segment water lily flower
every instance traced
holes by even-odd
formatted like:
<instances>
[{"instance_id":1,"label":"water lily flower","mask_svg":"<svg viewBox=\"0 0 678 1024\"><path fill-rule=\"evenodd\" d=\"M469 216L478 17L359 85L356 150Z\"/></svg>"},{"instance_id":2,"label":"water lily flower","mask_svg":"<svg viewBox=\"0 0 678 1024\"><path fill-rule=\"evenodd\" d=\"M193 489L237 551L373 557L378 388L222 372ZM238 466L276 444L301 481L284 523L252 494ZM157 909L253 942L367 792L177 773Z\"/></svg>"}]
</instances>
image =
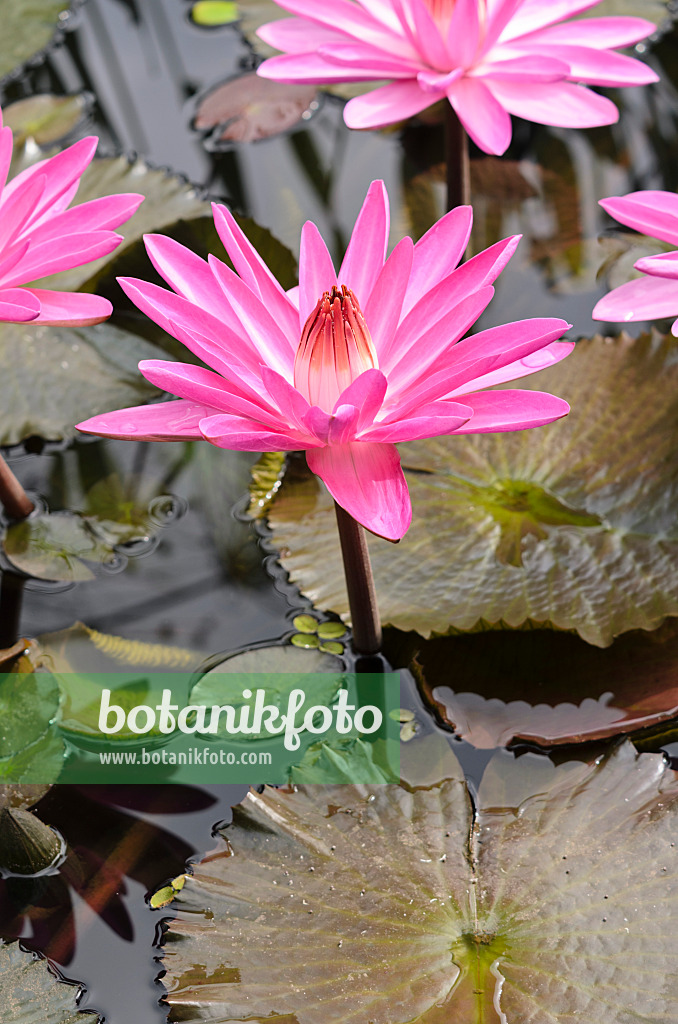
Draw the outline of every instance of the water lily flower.
<instances>
[{"instance_id":1,"label":"water lily flower","mask_svg":"<svg viewBox=\"0 0 678 1024\"><path fill-rule=\"evenodd\" d=\"M30 322L43 325L82 325L98 323L110 316L113 307L106 299L92 294L64 292L31 287L30 282L89 262L112 252L123 239L112 230L133 215L143 198L140 194L122 194L102 197L68 208L77 191L82 173L92 160L99 140L95 137L85 138L54 156L34 164L7 181L13 150L12 130L3 125L0 111L0 322Z\"/></svg>"},{"instance_id":2,"label":"water lily flower","mask_svg":"<svg viewBox=\"0 0 678 1024\"><path fill-rule=\"evenodd\" d=\"M388 79L390 83L349 101L345 109L345 121L350 128L375 128L413 116L435 102L447 98L473 141L487 153L502 154L511 140L511 114L542 124L581 128L610 124L619 119L616 105L579 83L601 86L643 85L658 80L654 72L644 63L613 51L639 42L655 31L655 24L637 17L603 17L572 21L568 18L594 6L601 0L332 0L331 4L310 0L276 0L277 5L297 16L262 25L258 36L284 54L266 60L257 73L280 82L338 83Z\"/></svg>"},{"instance_id":3,"label":"water lily flower","mask_svg":"<svg viewBox=\"0 0 678 1024\"><path fill-rule=\"evenodd\" d=\"M633 266L647 276L626 283L614 289L596 304L593 313L594 319L622 322L641 321L667 317L678 316L678 250L639 259ZM678 245L678 195L668 191L650 190L630 193L624 196L601 200L600 205L613 217L623 224L673 245ZM672 333L678 336L678 319L672 326Z\"/></svg>"},{"instance_id":4,"label":"water lily flower","mask_svg":"<svg viewBox=\"0 0 678 1024\"><path fill-rule=\"evenodd\" d=\"M301 236L299 288L286 294L225 207L214 205L215 224L236 272L212 255L207 263L171 239L158 235L145 236L148 256L173 291L136 279L120 279L123 289L141 310L212 368L160 360L144 360L138 365L144 377L179 400L101 414L78 425L79 429L104 436L142 440L205 439L218 447L247 451L306 450L309 468L322 478L338 504L370 531L394 541L404 536L412 517L409 496L395 443L442 434L507 431L543 425L568 413L566 401L532 390L486 390L492 386L536 371L567 356L573 345L556 341L569 326L561 319L533 319L491 328L463 338L494 295L493 283L514 252L520 236L504 239L457 268L469 240L472 208L460 206L441 219L416 245L405 237L386 259L389 230L388 196L382 182L372 182L338 273L314 223L306 223Z\"/></svg>"}]
</instances>

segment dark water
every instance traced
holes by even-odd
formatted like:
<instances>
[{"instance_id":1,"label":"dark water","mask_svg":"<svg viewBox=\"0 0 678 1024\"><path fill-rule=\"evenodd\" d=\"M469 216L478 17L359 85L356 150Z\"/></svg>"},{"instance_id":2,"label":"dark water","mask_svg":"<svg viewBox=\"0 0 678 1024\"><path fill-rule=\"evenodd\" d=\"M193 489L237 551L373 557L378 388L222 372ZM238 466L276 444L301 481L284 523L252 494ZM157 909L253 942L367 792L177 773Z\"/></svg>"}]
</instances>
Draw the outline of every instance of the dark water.
<instances>
[{"instance_id":1,"label":"dark water","mask_svg":"<svg viewBox=\"0 0 678 1024\"><path fill-rule=\"evenodd\" d=\"M188 0L87 0L64 44L49 55L45 64L7 86L2 105L31 92L90 90L97 98L92 129L101 135L103 152L135 151L157 166L168 166L267 227L297 254L300 226L311 217L339 255L371 179L384 178L393 204L392 242L422 224L416 200L422 193L442 213L442 184L428 173L443 153L439 128L416 126L403 133L351 133L344 129L340 102L328 96L308 125L285 136L210 154L190 126L198 97L217 82L252 66L252 52L233 27L204 31L188 22ZM62 630L79 620L104 634L194 649L208 655L281 635L288 629L295 603L290 588L272 585L252 529L229 515L246 487L251 459L226 452L199 454L197 445L142 445L125 442L83 441L69 447L48 446L40 453L14 452L11 464L26 487L44 497L52 509L81 507L88 485L110 474L143 480L188 502L188 513L162 531L155 548L114 573L101 571L93 581L65 588L28 583L17 615L22 636ZM502 164L475 159L476 250L519 230L525 237L518 254L501 277L485 326L530 316L561 316L573 322L575 338L601 329L589 317L595 301L608 290L595 239L611 226L596 199L640 188L678 188L677 37L667 35L649 59L663 73L660 87L616 93L623 114L620 125L582 133L516 123L513 144ZM88 989L83 1004L102 1012L108 1024L151 1024L162 1019L152 946L162 913L149 911L143 895L182 871L186 859L210 847L212 825L226 819L243 790L214 786L198 792L166 788L157 793L104 795L57 788L42 803L43 818L61 828L69 841L105 860L116 850L122 880L106 921L59 878L33 894L0 884L3 921L27 904L55 908L48 928L26 920L21 936L29 947L45 950L68 977L84 981ZM491 752L469 750L466 765L476 782ZM136 827L146 838L130 852L119 853ZM218 507L206 495L218 488ZM68 924L68 901L72 900L74 919Z\"/></svg>"}]
</instances>

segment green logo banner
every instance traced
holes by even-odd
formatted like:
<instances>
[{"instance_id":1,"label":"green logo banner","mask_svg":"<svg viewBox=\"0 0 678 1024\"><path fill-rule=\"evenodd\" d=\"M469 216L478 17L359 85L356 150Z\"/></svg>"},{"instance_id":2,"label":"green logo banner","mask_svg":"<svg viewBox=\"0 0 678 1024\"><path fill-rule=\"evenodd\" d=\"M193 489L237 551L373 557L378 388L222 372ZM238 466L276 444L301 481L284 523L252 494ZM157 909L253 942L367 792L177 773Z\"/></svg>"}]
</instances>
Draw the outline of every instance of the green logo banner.
<instances>
[{"instance_id":1,"label":"green logo banner","mask_svg":"<svg viewBox=\"0 0 678 1024\"><path fill-rule=\"evenodd\" d=\"M400 690L398 674L316 673L210 673L202 678L174 672L140 673L38 673L0 675L0 783L150 784L155 783L205 784L210 783L361 783L398 782L400 770L399 721Z\"/></svg>"}]
</instances>

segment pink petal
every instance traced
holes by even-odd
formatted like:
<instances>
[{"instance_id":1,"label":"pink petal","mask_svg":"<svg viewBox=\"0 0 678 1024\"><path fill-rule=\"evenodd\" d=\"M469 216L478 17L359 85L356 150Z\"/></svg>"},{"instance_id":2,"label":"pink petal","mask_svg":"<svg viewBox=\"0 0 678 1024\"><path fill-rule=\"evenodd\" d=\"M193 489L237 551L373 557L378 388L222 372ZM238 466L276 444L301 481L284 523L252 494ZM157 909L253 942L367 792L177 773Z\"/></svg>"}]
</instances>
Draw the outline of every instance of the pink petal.
<instances>
[{"instance_id":1,"label":"pink petal","mask_svg":"<svg viewBox=\"0 0 678 1024\"><path fill-rule=\"evenodd\" d=\"M178 397L200 405L214 412L221 411L254 419L276 429L280 428L280 418L268 403L261 401L254 401L233 383L227 381L217 373L196 365L160 360L142 360L139 364L139 370L148 381L157 387Z\"/></svg>"},{"instance_id":2,"label":"pink petal","mask_svg":"<svg viewBox=\"0 0 678 1024\"><path fill-rule=\"evenodd\" d=\"M48 211L52 214L59 212L67 206L77 189L80 177L94 156L98 142L97 137L88 137L79 141L52 157L37 163L16 175L5 187L2 198L3 203L18 190L23 190L34 176L45 176L46 186L39 203L34 207L30 223L37 224Z\"/></svg>"},{"instance_id":3,"label":"pink petal","mask_svg":"<svg viewBox=\"0 0 678 1024\"><path fill-rule=\"evenodd\" d=\"M258 375L261 358L245 335L238 335L210 313L165 289L150 283L131 278L118 278L118 282L132 302L164 330L179 340L214 369L226 376L232 375L234 365L243 364Z\"/></svg>"},{"instance_id":4,"label":"pink petal","mask_svg":"<svg viewBox=\"0 0 678 1024\"><path fill-rule=\"evenodd\" d=\"M421 60L408 60L402 57L395 56L364 44L356 43L349 43L343 44L335 42L331 45L321 46L317 51L320 57L330 65L334 64L353 69L357 73L364 69L369 70L370 78L375 77L372 72L380 72L379 77L396 79L413 77L426 66Z\"/></svg>"},{"instance_id":5,"label":"pink petal","mask_svg":"<svg viewBox=\"0 0 678 1024\"><path fill-rule=\"evenodd\" d=\"M447 46L452 66L471 67L475 61L480 39L480 20L478 0L456 0L447 36Z\"/></svg>"},{"instance_id":6,"label":"pink petal","mask_svg":"<svg viewBox=\"0 0 678 1024\"><path fill-rule=\"evenodd\" d=\"M269 396L280 412L280 420L297 430L299 436L307 437L312 445L315 436L313 428L309 426L309 419L315 424L314 417L310 417L311 407L302 394L295 388L281 375L263 365L262 370L262 379ZM317 440L324 440L324 430L323 435Z\"/></svg>"},{"instance_id":7,"label":"pink petal","mask_svg":"<svg viewBox=\"0 0 678 1024\"><path fill-rule=\"evenodd\" d=\"M542 83L537 91L532 85L505 80L489 79L489 85L496 99L510 113L536 123L566 127L584 128L615 123L619 116L618 108L610 100L584 87L568 82Z\"/></svg>"},{"instance_id":8,"label":"pink petal","mask_svg":"<svg viewBox=\"0 0 678 1024\"><path fill-rule=\"evenodd\" d=\"M678 195L672 192L657 190L648 190L632 193L619 197L612 197L601 200L600 204L608 214L627 226L673 244L678 244Z\"/></svg>"},{"instance_id":9,"label":"pink petal","mask_svg":"<svg viewBox=\"0 0 678 1024\"><path fill-rule=\"evenodd\" d=\"M320 3L316 0L276 0L277 5L316 24L337 30L358 40L392 53L411 58L416 55L416 50L398 33L394 31L349 0L332 0L332 3Z\"/></svg>"},{"instance_id":10,"label":"pink petal","mask_svg":"<svg viewBox=\"0 0 678 1024\"><path fill-rule=\"evenodd\" d=\"M308 467L323 480L335 501L358 522L375 534L395 542L403 537L410 525L412 512L407 486L401 467L397 449L391 444L358 442L337 446L326 447L307 452Z\"/></svg>"},{"instance_id":11,"label":"pink petal","mask_svg":"<svg viewBox=\"0 0 678 1024\"><path fill-rule=\"evenodd\" d=\"M473 76L481 78L496 78L520 81L524 83L531 82L551 82L566 79L570 69L564 58L540 56L531 54L504 60L488 62L473 71Z\"/></svg>"},{"instance_id":12,"label":"pink petal","mask_svg":"<svg viewBox=\"0 0 678 1024\"><path fill-rule=\"evenodd\" d=\"M501 36L502 41L516 38L525 34L530 33L596 6L600 0L540 0L526 0L516 11Z\"/></svg>"},{"instance_id":13,"label":"pink petal","mask_svg":"<svg viewBox=\"0 0 678 1024\"><path fill-rule=\"evenodd\" d=\"M33 247L40 245L49 240L71 234L84 234L88 232L98 232L114 228L128 220L138 208L145 197L138 194L118 194L99 198L86 202L43 220L39 226L30 228L30 239Z\"/></svg>"},{"instance_id":14,"label":"pink petal","mask_svg":"<svg viewBox=\"0 0 678 1024\"><path fill-rule=\"evenodd\" d=\"M330 254L314 222L307 221L302 228L300 248L299 271L300 288L299 305L299 319L298 330L304 326L308 317L315 308L323 294L337 284L337 275Z\"/></svg>"},{"instance_id":15,"label":"pink petal","mask_svg":"<svg viewBox=\"0 0 678 1024\"><path fill-rule=\"evenodd\" d=\"M471 390L482 390L527 376L558 363L572 352L575 346L575 342L554 342L537 351L481 376L475 376L470 384L464 385L450 392L450 397L466 395Z\"/></svg>"},{"instance_id":16,"label":"pink petal","mask_svg":"<svg viewBox=\"0 0 678 1024\"><path fill-rule=\"evenodd\" d=\"M449 70L450 55L427 5L426 0L409 0L409 10L413 20L411 41L413 48L421 54L425 61L430 67L445 70ZM456 0L456 4L475 3L475 0Z\"/></svg>"},{"instance_id":17,"label":"pink petal","mask_svg":"<svg viewBox=\"0 0 678 1024\"><path fill-rule=\"evenodd\" d=\"M40 312L40 302L28 289L9 289L0 288L0 321L20 323L34 320Z\"/></svg>"},{"instance_id":18,"label":"pink petal","mask_svg":"<svg viewBox=\"0 0 678 1024\"><path fill-rule=\"evenodd\" d=\"M301 54L293 54L271 57L258 67L257 73L260 77L285 83L329 84L335 82L357 82L382 79L385 75L381 69L364 66L349 69L346 65L329 63L319 52Z\"/></svg>"},{"instance_id":19,"label":"pink petal","mask_svg":"<svg viewBox=\"0 0 678 1024\"><path fill-rule=\"evenodd\" d=\"M568 403L561 399L547 393L504 389L504 390L482 392L464 396L464 403L473 410L473 416L467 423L456 430L456 434L504 432L535 427L552 422L565 416L570 410Z\"/></svg>"},{"instance_id":20,"label":"pink petal","mask_svg":"<svg viewBox=\"0 0 678 1024\"><path fill-rule=\"evenodd\" d=\"M481 53L489 53L506 28L515 16L525 0L496 0L491 6L482 44Z\"/></svg>"},{"instance_id":21,"label":"pink petal","mask_svg":"<svg viewBox=\"0 0 678 1024\"><path fill-rule=\"evenodd\" d=\"M415 80L391 83L358 97L351 99L344 109L344 120L348 127L354 129L376 128L392 123L408 119L431 105L438 97L422 90Z\"/></svg>"},{"instance_id":22,"label":"pink petal","mask_svg":"<svg viewBox=\"0 0 678 1024\"><path fill-rule=\"evenodd\" d=\"M454 402L439 401L422 406L411 416L385 424L376 424L362 433L364 440L396 443L450 434L454 432L469 420L473 414L473 409L466 405Z\"/></svg>"},{"instance_id":23,"label":"pink petal","mask_svg":"<svg viewBox=\"0 0 678 1024\"><path fill-rule=\"evenodd\" d=\"M107 437L134 440L154 441L195 440L202 437L198 424L205 416L209 416L212 410L199 404L182 400L177 400L113 411L95 416L75 426L81 431Z\"/></svg>"},{"instance_id":24,"label":"pink petal","mask_svg":"<svg viewBox=\"0 0 678 1024\"><path fill-rule=\"evenodd\" d=\"M461 122L471 138L485 152L498 155L503 154L510 143L512 131L511 120L503 105L498 101L485 83L477 78L464 77L449 87L447 95Z\"/></svg>"},{"instance_id":25,"label":"pink petal","mask_svg":"<svg viewBox=\"0 0 678 1024\"><path fill-rule=\"evenodd\" d=\"M552 60L569 66L569 78L593 85L613 87L617 86L642 85L658 81L659 77L647 64L624 55L583 45L547 45L537 40L532 46L543 55L540 59L548 62Z\"/></svg>"},{"instance_id":26,"label":"pink petal","mask_svg":"<svg viewBox=\"0 0 678 1024\"><path fill-rule=\"evenodd\" d=\"M475 265L470 268L465 264L437 284L426 293L402 321L390 345L384 345L379 355L380 364L389 376L395 370L412 347L417 345L443 318L447 326L442 327L441 337L449 338L456 334L454 327L449 321L454 315L454 310L462 299L487 287L481 279L487 275L476 272L487 270L482 266ZM493 293L489 291L483 296L486 305Z\"/></svg>"},{"instance_id":27,"label":"pink petal","mask_svg":"<svg viewBox=\"0 0 678 1024\"><path fill-rule=\"evenodd\" d=\"M471 234L473 215L470 205L454 209L446 214L415 244L411 272L403 305L402 315L405 316L422 297L454 270L465 251Z\"/></svg>"},{"instance_id":28,"label":"pink petal","mask_svg":"<svg viewBox=\"0 0 678 1024\"><path fill-rule=\"evenodd\" d=\"M45 175L36 175L27 182L25 187L11 193L8 185L0 198L0 247L4 247L21 237L21 233L29 221L47 185L47 179Z\"/></svg>"},{"instance_id":29,"label":"pink petal","mask_svg":"<svg viewBox=\"0 0 678 1024\"><path fill-rule=\"evenodd\" d=\"M388 349L397 329L412 267L414 248L412 241L409 237L405 237L397 244L385 264L373 288L368 301L363 310L366 323L370 332L377 354Z\"/></svg>"},{"instance_id":30,"label":"pink petal","mask_svg":"<svg viewBox=\"0 0 678 1024\"><path fill-rule=\"evenodd\" d=\"M594 319L616 322L628 322L658 319L678 314L678 286L674 281L661 278L645 277L624 284L612 291L598 302L594 308L592 315Z\"/></svg>"},{"instance_id":31,"label":"pink petal","mask_svg":"<svg viewBox=\"0 0 678 1024\"><path fill-rule=\"evenodd\" d=\"M231 450L263 452L268 451L293 451L310 447L310 443L305 440L301 441L291 429L280 432L272 431L263 424L246 418L225 414L208 415L200 421L200 430L203 437L215 446Z\"/></svg>"},{"instance_id":32,"label":"pink petal","mask_svg":"<svg viewBox=\"0 0 678 1024\"><path fill-rule=\"evenodd\" d=\"M368 190L367 195L356 221L338 276L338 283L352 289L363 310L368 302L373 288L385 262L390 225L388 196L383 181L373 181Z\"/></svg>"},{"instance_id":33,"label":"pink petal","mask_svg":"<svg viewBox=\"0 0 678 1024\"><path fill-rule=\"evenodd\" d=\"M209 264L191 251L171 238L161 235L150 234L143 236L146 250L153 265L160 275L177 294L192 303L206 310L225 322L233 330L238 329L240 324L225 296L223 290L215 279Z\"/></svg>"},{"instance_id":34,"label":"pink petal","mask_svg":"<svg viewBox=\"0 0 678 1024\"><path fill-rule=\"evenodd\" d=\"M292 338L284 334L271 311L256 297L238 275L211 254L208 258L210 267L217 283L221 286L228 301L241 324L241 329L246 335L259 356L260 362L268 365L291 378L295 353L300 338L296 335Z\"/></svg>"},{"instance_id":35,"label":"pink petal","mask_svg":"<svg viewBox=\"0 0 678 1024\"><path fill-rule=\"evenodd\" d=\"M387 372L389 383L389 395L392 399L396 394L410 388L429 375L433 367L458 340L464 335L485 309L494 295L494 289L488 286L468 295L450 310L438 310L442 314L436 322L427 326L427 333L419 335L418 343L414 343L406 350L398 349L398 360ZM414 317L415 310L409 317Z\"/></svg>"},{"instance_id":36,"label":"pink petal","mask_svg":"<svg viewBox=\"0 0 678 1024\"><path fill-rule=\"evenodd\" d=\"M316 51L324 44L332 42L345 42L347 37L336 29L323 27L303 18L292 17L279 19L260 26L255 34L270 46L287 54L305 53Z\"/></svg>"},{"instance_id":37,"label":"pink petal","mask_svg":"<svg viewBox=\"0 0 678 1024\"><path fill-rule=\"evenodd\" d=\"M1 195L7 179L11 163L13 148L13 134L10 126L0 127L0 195Z\"/></svg>"},{"instance_id":38,"label":"pink petal","mask_svg":"<svg viewBox=\"0 0 678 1024\"><path fill-rule=\"evenodd\" d=\"M48 275L82 265L100 257L110 254L122 242L122 237L111 231L92 231L84 234L74 234L61 238L55 238L33 248L31 244L23 259L9 272L5 274L3 283L7 285L26 283Z\"/></svg>"},{"instance_id":39,"label":"pink petal","mask_svg":"<svg viewBox=\"0 0 678 1024\"><path fill-rule=\"evenodd\" d=\"M678 252L673 251L639 259L634 265L635 269L649 274L653 276L674 279L678 278Z\"/></svg>"},{"instance_id":40,"label":"pink petal","mask_svg":"<svg viewBox=\"0 0 678 1024\"><path fill-rule=\"evenodd\" d=\"M371 424L380 411L384 401L388 385L386 376L377 369L371 369L364 372L349 385L340 396L335 407L335 411L342 406L354 406L359 412L356 422L356 430L361 430Z\"/></svg>"},{"instance_id":41,"label":"pink petal","mask_svg":"<svg viewBox=\"0 0 678 1024\"><path fill-rule=\"evenodd\" d=\"M656 31L656 25L644 19L633 17L596 17L564 22L541 29L520 39L520 45L539 41L544 44L567 44L588 46L598 49L624 47L633 45Z\"/></svg>"},{"instance_id":42,"label":"pink petal","mask_svg":"<svg viewBox=\"0 0 678 1024\"><path fill-rule=\"evenodd\" d=\"M288 334L298 329L298 313L293 302L272 273L226 206L213 204L213 213L216 229L236 271L247 285L255 292L274 314L282 329Z\"/></svg>"},{"instance_id":43,"label":"pink petal","mask_svg":"<svg viewBox=\"0 0 678 1024\"><path fill-rule=\"evenodd\" d=\"M97 295L86 293L73 293L31 288L23 288L23 292L29 292L40 302L40 313L33 323L48 326L84 326L97 324L108 319L114 310L111 303L106 299Z\"/></svg>"}]
</instances>

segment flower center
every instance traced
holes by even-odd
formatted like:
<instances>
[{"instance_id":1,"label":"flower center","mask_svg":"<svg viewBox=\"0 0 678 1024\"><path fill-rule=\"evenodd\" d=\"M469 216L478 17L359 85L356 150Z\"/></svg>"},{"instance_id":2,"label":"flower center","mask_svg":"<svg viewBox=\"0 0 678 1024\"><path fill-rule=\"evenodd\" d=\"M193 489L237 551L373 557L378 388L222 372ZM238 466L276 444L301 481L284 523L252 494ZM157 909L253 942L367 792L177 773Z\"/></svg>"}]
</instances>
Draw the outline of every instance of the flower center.
<instances>
[{"instance_id":1,"label":"flower center","mask_svg":"<svg viewBox=\"0 0 678 1024\"><path fill-rule=\"evenodd\" d=\"M362 373L378 365L377 357L371 337L357 299L350 289L343 285L324 293L308 318L304 327L294 363L294 385L307 400L327 412L332 411L341 393Z\"/></svg>"}]
</instances>

